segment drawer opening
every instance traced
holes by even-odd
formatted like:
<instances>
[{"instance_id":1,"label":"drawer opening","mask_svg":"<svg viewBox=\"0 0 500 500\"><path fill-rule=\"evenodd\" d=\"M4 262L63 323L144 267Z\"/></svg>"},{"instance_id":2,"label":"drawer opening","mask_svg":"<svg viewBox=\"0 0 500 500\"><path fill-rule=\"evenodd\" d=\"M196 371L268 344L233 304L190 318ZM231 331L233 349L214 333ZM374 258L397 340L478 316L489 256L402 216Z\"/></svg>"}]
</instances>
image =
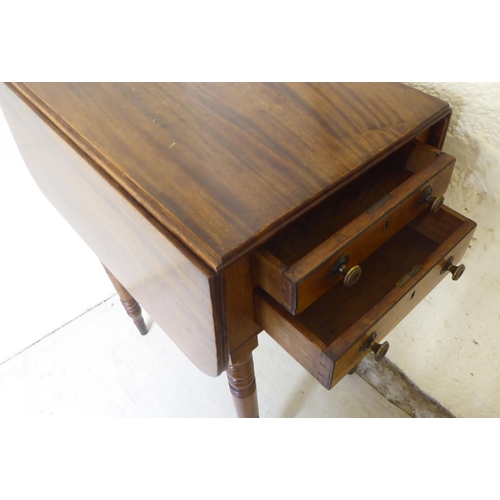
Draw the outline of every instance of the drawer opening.
<instances>
[{"instance_id":1,"label":"drawer opening","mask_svg":"<svg viewBox=\"0 0 500 500\"><path fill-rule=\"evenodd\" d=\"M444 206L438 213L423 212L389 239L362 262L363 274L358 287L349 288L337 283L305 310L299 314L293 315L259 287L255 292L256 319L260 326L327 388L331 388L369 352L360 349L372 333L377 332L377 342L384 338L448 273L442 273L443 267L452 255L459 264L474 233L475 223Z\"/></svg>"},{"instance_id":2,"label":"drawer opening","mask_svg":"<svg viewBox=\"0 0 500 500\"><path fill-rule=\"evenodd\" d=\"M339 261L345 264L345 269L357 266L401 229L421 213L429 210L424 195L439 197L444 193L449 183L455 162L454 157L414 140L345 186L287 227L255 251L252 257L252 269L255 283L266 291L292 314L300 314L343 278L337 271Z\"/></svg>"},{"instance_id":3,"label":"drawer opening","mask_svg":"<svg viewBox=\"0 0 500 500\"><path fill-rule=\"evenodd\" d=\"M346 186L333 194L327 199L279 233L264 245L265 249L278 259L286 266L291 266L312 251L331 236L364 212L380 203L382 205L388 197L389 193L432 162L438 154L436 150L416 141L412 141L377 165L366 172Z\"/></svg>"},{"instance_id":4,"label":"drawer opening","mask_svg":"<svg viewBox=\"0 0 500 500\"><path fill-rule=\"evenodd\" d=\"M424 213L397 233L373 253L362 263L363 273L359 281L359 286L350 288L338 283L334 286L307 309L297 316L298 320L318 337L323 344L329 345L380 301L395 287L404 282L404 278L409 274L418 272L420 266L443 242L461 226L463 222L445 210L442 210L436 214ZM410 300L417 298L410 295Z\"/></svg>"}]
</instances>

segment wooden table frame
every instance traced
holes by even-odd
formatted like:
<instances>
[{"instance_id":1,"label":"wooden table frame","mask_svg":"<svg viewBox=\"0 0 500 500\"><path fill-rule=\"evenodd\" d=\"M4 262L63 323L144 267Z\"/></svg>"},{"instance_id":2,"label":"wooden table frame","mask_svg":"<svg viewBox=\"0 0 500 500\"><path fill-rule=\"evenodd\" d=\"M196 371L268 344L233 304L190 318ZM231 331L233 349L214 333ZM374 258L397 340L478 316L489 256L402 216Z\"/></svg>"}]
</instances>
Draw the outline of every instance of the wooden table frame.
<instances>
[{"instance_id":1,"label":"wooden table frame","mask_svg":"<svg viewBox=\"0 0 500 500\"><path fill-rule=\"evenodd\" d=\"M371 137L363 146L363 157L352 147L356 138L365 137L352 118L345 118L344 128L354 131L343 142L345 160L337 159L344 166L337 172L326 165L316 172L304 165L301 172L294 163L295 145L291 139L286 147L269 138L279 123L264 131L255 129L253 116L247 119L242 113L253 113L250 103L237 117L233 112L238 92L228 89L233 108L221 103L207 108L217 97L205 98L202 118L217 120L229 139L235 141L233 125L239 122L246 138L251 131L259 140L233 145L220 138L220 144L249 152L252 146L261 156L256 156L258 176L267 176L267 183L275 182L281 168L283 172L283 190L297 191L291 201L280 195L282 207L259 208L260 198L255 201L255 220L247 224L244 204L232 206L233 200L220 201L228 206L209 206L196 223L176 206L175 191L169 199L152 198L127 167L127 157L120 164L77 128L86 125L86 107L80 108L69 118L73 109L61 96L61 90L70 89L64 98L75 98L84 87L61 87L56 84L0 84L0 102L19 149L35 181L48 199L80 235L102 262L128 314L143 335L147 332L139 303L200 370L214 377L226 371L237 414L242 417L258 417L258 406L252 352L258 345L257 336L262 330L255 320L251 258L252 252L279 231L381 160L413 137L419 137L436 147L442 147L451 112L446 103L412 89L395 86L362 87L368 96L366 117L361 116ZM308 108L304 96L317 95L323 107L360 109L352 87L342 87L342 92L353 95L352 104L335 100L334 88L315 86L256 87L262 102L276 95L280 106L288 99L289 105L304 113L302 126L292 118L286 125L289 138L309 126L315 135L296 137L295 141L323 140L317 149L318 159L341 142L320 109ZM167 123L155 126L154 109L148 117L152 145L158 134L164 154L175 155L175 140L167 148L166 143L171 126ZM121 133L122 149L131 140L110 107L109 122L114 124L116 134ZM199 102L205 87L176 87L175 98L181 103L179 92L192 92ZM109 101L113 88L95 86L95 96ZM280 150L284 162L271 169L269 162L276 154ZM380 108L379 96L387 96L390 113ZM399 114L394 126L383 123L391 112ZM196 161L194 148L178 152ZM201 190L199 196L191 194L199 207L206 192ZM217 231L218 219L225 220L229 227ZM219 120L218 113L233 121L231 127ZM102 123L88 123L89 131L98 130ZM132 158L139 150L131 145L129 154ZM88 109L95 104L89 94ZM132 92L131 87L120 87L121 91ZM155 158L146 158L153 166ZM394 95L402 101L393 103ZM174 156L172 161L185 161ZM183 170L178 176L188 175Z\"/></svg>"}]
</instances>

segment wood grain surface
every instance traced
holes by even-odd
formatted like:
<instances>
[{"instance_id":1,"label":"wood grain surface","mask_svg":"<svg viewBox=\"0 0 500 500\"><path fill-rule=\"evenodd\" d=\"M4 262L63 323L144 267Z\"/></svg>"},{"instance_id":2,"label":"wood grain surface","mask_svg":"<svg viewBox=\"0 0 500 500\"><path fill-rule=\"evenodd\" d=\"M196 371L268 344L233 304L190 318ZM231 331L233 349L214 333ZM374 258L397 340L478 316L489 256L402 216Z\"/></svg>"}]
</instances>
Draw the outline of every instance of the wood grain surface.
<instances>
[{"instance_id":1,"label":"wood grain surface","mask_svg":"<svg viewBox=\"0 0 500 500\"><path fill-rule=\"evenodd\" d=\"M254 278L257 283L293 314L297 314L303 311L342 278L332 277L330 271L335 261L344 254L349 257L348 267L359 264L381 245L424 210L428 209L428 204L418 205L419 198L426 187L431 186L435 195L442 195L448 186L455 162L452 156L437 151L431 152L426 144L413 145L408 156L403 158L388 159L374 167L344 188L338 191L255 251L253 258ZM363 286L362 281L354 286Z\"/></svg>"},{"instance_id":2,"label":"wood grain surface","mask_svg":"<svg viewBox=\"0 0 500 500\"><path fill-rule=\"evenodd\" d=\"M450 114L449 105L433 97L401 84L349 84L307 83L235 84L29 83L10 86L25 97L73 143L108 174L136 201L210 267L216 270L237 259L267 238L341 183L347 181L382 158L409 139L423 132Z\"/></svg>"},{"instance_id":3,"label":"wood grain surface","mask_svg":"<svg viewBox=\"0 0 500 500\"><path fill-rule=\"evenodd\" d=\"M419 229L432 228L436 222L438 227L444 228L439 235L435 228L428 232L437 236L433 243L441 243L436 251L427 258L422 264L422 268L416 276L407 282L405 286L395 288L374 308L346 332L344 337L331 344L324 355L334 361L334 373L331 388L360 362L366 352L360 352L360 348L372 332L377 332L377 342L381 342L406 316L413 309L444 279L451 279L449 273L441 274L442 267L449 256L453 255L457 264L462 259L472 238L476 225L473 221L465 218L453 211L448 209L441 212L442 218L424 217L418 220ZM360 329L365 331L365 335L352 345L354 335L358 336ZM443 224L443 220L448 220L452 223L445 230ZM351 345L345 353L349 341ZM383 307L387 311L381 314ZM417 225L412 224L414 230ZM458 282L455 286L461 286ZM426 231L420 235L424 236Z\"/></svg>"},{"instance_id":4,"label":"wood grain surface","mask_svg":"<svg viewBox=\"0 0 500 500\"><path fill-rule=\"evenodd\" d=\"M197 367L208 375L216 376L224 370L228 361L223 292L223 277L206 267L127 193L103 172L90 158L86 157L71 143L6 87L0 84L0 103L22 156L36 183L47 198L89 246L103 263Z\"/></svg>"},{"instance_id":5,"label":"wood grain surface","mask_svg":"<svg viewBox=\"0 0 500 500\"><path fill-rule=\"evenodd\" d=\"M441 268L452 254L455 258L455 263L459 263L465 252L474 232L475 223L444 206L437 214L424 213L390 239L364 262L364 284L356 290L338 284L300 315L293 316L267 294L259 289L255 292L256 300L257 320L274 339L326 387L330 388L351 370L367 353L358 350L372 332L377 332L377 342L383 338L442 280L447 278L449 273L441 274ZM400 280L404 275L415 270L404 284Z\"/></svg>"}]
</instances>

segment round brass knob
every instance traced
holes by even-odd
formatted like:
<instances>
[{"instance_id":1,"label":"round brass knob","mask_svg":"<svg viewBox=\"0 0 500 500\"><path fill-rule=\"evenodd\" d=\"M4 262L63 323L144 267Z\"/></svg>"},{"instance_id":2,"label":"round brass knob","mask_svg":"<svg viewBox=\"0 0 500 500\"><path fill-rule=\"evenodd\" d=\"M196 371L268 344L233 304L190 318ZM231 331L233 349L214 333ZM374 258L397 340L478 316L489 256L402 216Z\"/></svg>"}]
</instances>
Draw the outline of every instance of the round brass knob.
<instances>
[{"instance_id":1,"label":"round brass knob","mask_svg":"<svg viewBox=\"0 0 500 500\"><path fill-rule=\"evenodd\" d=\"M333 278L337 277L339 274L344 276L343 283L344 285L349 287L355 284L359 279L361 275L362 271L359 265L352 266L351 268L348 268L347 265L349 259L348 255L345 255L336 260L336 261L332 267L329 275Z\"/></svg>"},{"instance_id":2,"label":"round brass knob","mask_svg":"<svg viewBox=\"0 0 500 500\"><path fill-rule=\"evenodd\" d=\"M454 257L452 255L447 261L441 270L441 274L442 274L448 271L452 274L452 280L457 281L463 274L465 270L465 265L461 264L457 266L453 264Z\"/></svg>"},{"instance_id":3,"label":"round brass knob","mask_svg":"<svg viewBox=\"0 0 500 500\"><path fill-rule=\"evenodd\" d=\"M389 343L386 341L381 344L374 342L370 345L370 349L374 352L376 361L380 361L383 357L384 358L387 353L389 349Z\"/></svg>"},{"instance_id":4,"label":"round brass knob","mask_svg":"<svg viewBox=\"0 0 500 500\"><path fill-rule=\"evenodd\" d=\"M441 195L437 197L430 196L427 202L431 205L430 212L435 213L440 209L444 202L444 197L445 196Z\"/></svg>"},{"instance_id":5,"label":"round brass knob","mask_svg":"<svg viewBox=\"0 0 500 500\"><path fill-rule=\"evenodd\" d=\"M344 275L343 284L349 287L355 284L359 279L361 275L362 271L360 265L356 265L347 270L345 265L339 272Z\"/></svg>"},{"instance_id":6,"label":"round brass knob","mask_svg":"<svg viewBox=\"0 0 500 500\"><path fill-rule=\"evenodd\" d=\"M444 195L436 196L432 196L432 192L433 190L431 186L428 186L421 195L419 199L418 206L420 207L426 203L431 205L430 210L432 213L436 213L440 209L444 202Z\"/></svg>"},{"instance_id":7,"label":"round brass knob","mask_svg":"<svg viewBox=\"0 0 500 500\"><path fill-rule=\"evenodd\" d=\"M388 351L390 346L388 342L386 341L380 344L374 341L377 337L377 333L373 332L370 336L366 342L361 346L360 351L364 351L370 348L374 352L376 361L380 361L383 357L384 358Z\"/></svg>"}]
</instances>

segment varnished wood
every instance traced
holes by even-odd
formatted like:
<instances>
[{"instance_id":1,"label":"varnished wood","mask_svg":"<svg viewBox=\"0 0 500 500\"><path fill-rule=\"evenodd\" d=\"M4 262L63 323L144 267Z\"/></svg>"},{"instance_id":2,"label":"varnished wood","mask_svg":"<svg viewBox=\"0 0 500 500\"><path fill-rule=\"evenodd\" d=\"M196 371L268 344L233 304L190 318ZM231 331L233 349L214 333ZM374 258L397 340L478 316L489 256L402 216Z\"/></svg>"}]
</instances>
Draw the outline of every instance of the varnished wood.
<instances>
[{"instance_id":1,"label":"varnished wood","mask_svg":"<svg viewBox=\"0 0 500 500\"><path fill-rule=\"evenodd\" d=\"M378 201L411 178L413 173L406 168L408 161L408 144L402 149L366 172L355 180L332 195L266 243L262 246L274 255L287 266L292 266L326 241L331 236L361 215ZM421 167L429 166L430 161Z\"/></svg>"},{"instance_id":2,"label":"varnished wood","mask_svg":"<svg viewBox=\"0 0 500 500\"><path fill-rule=\"evenodd\" d=\"M103 264L104 268L118 295L123 306L129 316L133 321L141 335L147 335L148 330L143 317L141 307L137 302L116 278Z\"/></svg>"},{"instance_id":3,"label":"varnished wood","mask_svg":"<svg viewBox=\"0 0 500 500\"><path fill-rule=\"evenodd\" d=\"M357 290L337 284L299 316L293 316L263 291L256 290L257 319L263 328L288 352L326 387L331 388L349 372L368 352L359 350L372 332L378 332L377 342L384 337L445 277L440 271L449 256L453 255L458 262L464 255L475 228L475 223L444 206L438 214L424 213L383 245L365 261L363 281ZM421 266L405 284L397 286L400 279L417 265Z\"/></svg>"},{"instance_id":4,"label":"varnished wood","mask_svg":"<svg viewBox=\"0 0 500 500\"><path fill-rule=\"evenodd\" d=\"M333 263L344 254L349 256L349 267L359 264L381 245L427 208L427 204L419 207L418 200L427 186L432 186L433 194L440 195L445 192L450 180L455 162L454 158L444 153L433 152L423 145L412 145L409 155L402 158L398 155L374 168L334 195L268 242L254 254L254 278L257 284L269 293L293 314L302 312L340 280L342 276L332 277L330 273Z\"/></svg>"},{"instance_id":5,"label":"varnished wood","mask_svg":"<svg viewBox=\"0 0 500 500\"><path fill-rule=\"evenodd\" d=\"M431 145L439 149L443 149L444 144L446 136L449 126L451 118L451 113L448 113L445 118L439 121L429 128L429 133L426 142Z\"/></svg>"},{"instance_id":6,"label":"varnished wood","mask_svg":"<svg viewBox=\"0 0 500 500\"><path fill-rule=\"evenodd\" d=\"M462 215L446 207L445 210L441 210L437 217L430 213L426 213L412 222L411 226L420 233L430 240L440 245L444 243L449 238L450 234L459 229L467 219Z\"/></svg>"},{"instance_id":7,"label":"varnished wood","mask_svg":"<svg viewBox=\"0 0 500 500\"><path fill-rule=\"evenodd\" d=\"M329 386L333 371L333 364L327 360L324 364L322 352L328 347L315 333L302 324L299 316L294 316L258 287L255 292L256 319L265 331L287 352L325 387Z\"/></svg>"},{"instance_id":8,"label":"varnished wood","mask_svg":"<svg viewBox=\"0 0 500 500\"><path fill-rule=\"evenodd\" d=\"M367 354L358 349L375 328L381 340L444 276L439 273L443 260L453 254L457 262L464 253L475 224L445 207L436 215L414 206L425 183L433 186L435 196L445 191L453 168L453 158L434 149L443 145L451 111L445 102L400 84L11 84L0 89L0 101L22 155L41 190L104 263L129 314L143 331L145 327L136 298L201 371L218 376L225 368L238 416L259 416L252 353L262 326L326 387L331 388ZM349 290L327 276L333 260L346 250L351 255L350 266L362 261L363 271L361 282ZM404 284L395 283L416 264L421 266ZM263 287L289 310L284 308L255 285Z\"/></svg>"},{"instance_id":9,"label":"varnished wood","mask_svg":"<svg viewBox=\"0 0 500 500\"><path fill-rule=\"evenodd\" d=\"M359 352L360 348L372 332L377 332L377 342L385 338L398 323L414 308L418 305L439 282L447 277L441 274L441 268L449 255L454 255L457 261L462 259L473 235L475 224L467 220L450 235L450 227L446 233L447 237L439 244L449 246L454 245L442 259L426 273L414 287L410 287L402 298L395 302L393 307L381 317L379 309L372 312L373 317L379 317L378 321L372 324L367 333L344 354L335 361L334 375L331 386L332 387L337 383L365 356L367 352ZM347 346L340 339L329 347L327 355L333 359ZM428 258L429 262L441 256L440 249ZM438 219L429 216L426 221L430 225ZM458 235L468 230L467 235L457 242ZM389 294L385 299L387 304L392 300L397 300ZM459 220L458 214L454 213L455 220ZM351 332L347 332L346 339L348 339ZM363 326L359 323L358 327Z\"/></svg>"},{"instance_id":10,"label":"varnished wood","mask_svg":"<svg viewBox=\"0 0 500 500\"><path fill-rule=\"evenodd\" d=\"M251 351L244 354L240 353L238 357L230 359L227 370L227 375L230 391L232 395L235 408L238 417L251 418L255 418L259 416L258 403L257 397L255 376L252 352Z\"/></svg>"},{"instance_id":11,"label":"varnished wood","mask_svg":"<svg viewBox=\"0 0 500 500\"><path fill-rule=\"evenodd\" d=\"M264 246L255 251L251 256L253 280L255 285L260 287L265 290L290 312L296 313L297 307L297 300L296 296L297 288L296 284L289 280L285 274L288 268L283 262Z\"/></svg>"},{"instance_id":12,"label":"varnished wood","mask_svg":"<svg viewBox=\"0 0 500 500\"><path fill-rule=\"evenodd\" d=\"M101 261L134 297L139 301L158 324L201 371L214 377L224 371L228 360L228 352L224 316L222 276L214 273L203 264L91 160L63 137L47 122L4 86L0 84L0 102L19 149L32 176L43 193L90 247Z\"/></svg>"},{"instance_id":13,"label":"varnished wood","mask_svg":"<svg viewBox=\"0 0 500 500\"><path fill-rule=\"evenodd\" d=\"M253 285L251 275L249 256L245 256L224 269L223 274L224 323L227 334L228 342L228 348L231 355L251 338L256 339L256 334L261 331L254 318L253 295Z\"/></svg>"},{"instance_id":14,"label":"varnished wood","mask_svg":"<svg viewBox=\"0 0 500 500\"><path fill-rule=\"evenodd\" d=\"M341 183L346 182L449 114L449 105L436 98L401 84L347 84L254 84L27 83L12 86L40 110L60 131L150 213L210 267L216 269L248 252L251 247L263 241Z\"/></svg>"},{"instance_id":15,"label":"varnished wood","mask_svg":"<svg viewBox=\"0 0 500 500\"><path fill-rule=\"evenodd\" d=\"M400 321L441 281L446 278L446 274L441 274L442 267L450 256L454 255L457 261L461 260L469 244L476 227L474 222L449 208L444 206L437 214L426 212L421 215L406 228L406 242L400 237L395 237L389 247L382 247L373 256L374 276L380 275L378 261L390 262L390 266L383 269L389 276L379 283L380 288L389 288L390 280L403 277L403 273L396 273L395 269L400 266L405 274L413 269L416 264L421 264L421 269L402 286L392 286L384 296L379 290L374 290L374 294L382 297L375 307L369 310L371 317L365 316L351 325L345 334L337 337L328 347L328 355L333 359L338 359L353 343L357 331L361 328L368 328L367 324L377 317L377 321L387 322L387 333ZM423 228L429 228L441 226L442 230L436 238L430 238ZM389 309L394 310L397 321L393 322L394 318L385 312ZM412 253L411 260L404 261L404 252ZM452 221L446 228L441 221ZM402 297L407 297L408 301L402 301ZM385 250L391 251L387 256Z\"/></svg>"}]
</instances>

